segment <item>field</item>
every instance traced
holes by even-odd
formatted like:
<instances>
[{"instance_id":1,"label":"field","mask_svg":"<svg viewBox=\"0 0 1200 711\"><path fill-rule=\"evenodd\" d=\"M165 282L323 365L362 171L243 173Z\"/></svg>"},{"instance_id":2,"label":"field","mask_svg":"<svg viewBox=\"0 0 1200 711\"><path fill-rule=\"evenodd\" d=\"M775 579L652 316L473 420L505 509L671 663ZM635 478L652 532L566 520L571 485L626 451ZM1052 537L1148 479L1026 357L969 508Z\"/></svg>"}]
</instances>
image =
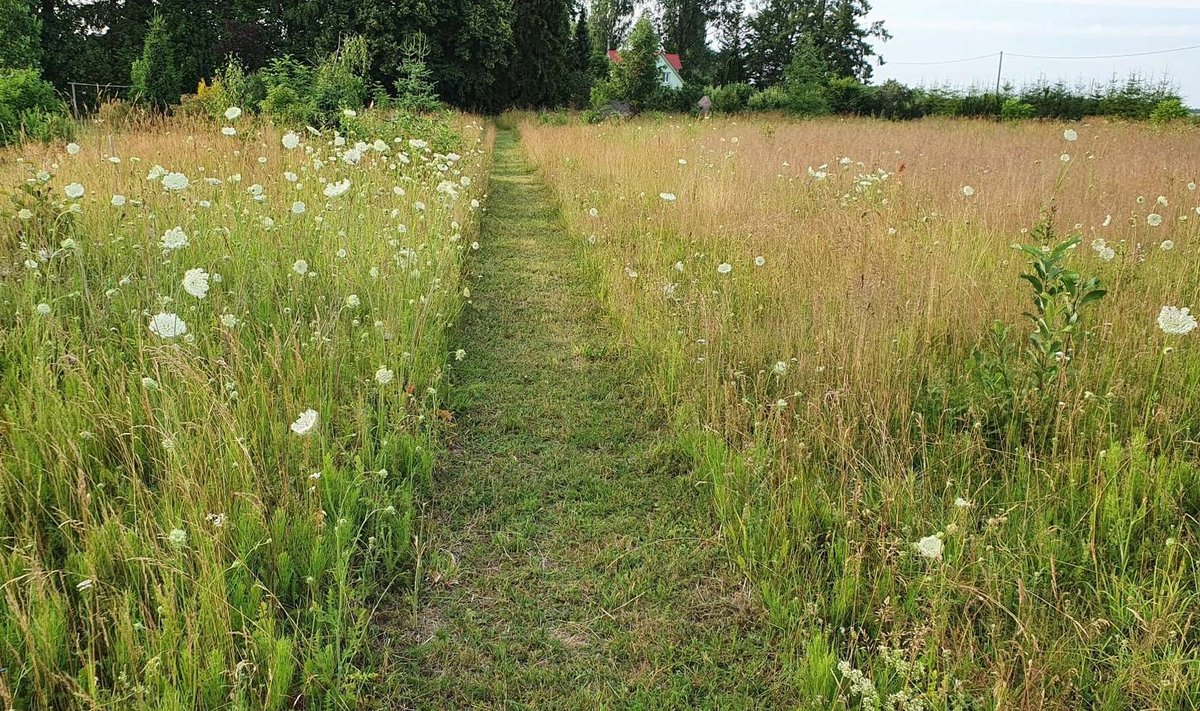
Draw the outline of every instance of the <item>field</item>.
<instances>
[{"instance_id":1,"label":"field","mask_svg":"<svg viewBox=\"0 0 1200 711\"><path fill-rule=\"evenodd\" d=\"M1200 135L1101 122L1073 125L930 121L906 124L850 120L797 123L735 120L638 122L620 126L557 126L531 119L520 126L526 150L563 204L568 222L644 375L645 388L698 464L697 479L711 491L731 556L754 585L781 636L804 699L843 697L864 707L969 708L1182 708L1200 704L1199 563L1200 474L1196 465L1200 355L1185 314L1178 329L1160 309L1195 305L1200 267L1200 166L1195 159Z\"/></svg>"},{"instance_id":2,"label":"field","mask_svg":"<svg viewBox=\"0 0 1200 711\"><path fill-rule=\"evenodd\" d=\"M227 119L157 118L127 129L85 124L75 142L11 147L0 154L0 703L16 709L554 708L1169 709L1200 707L1200 349L1190 308L1200 302L1200 131L1116 123L658 118L594 125L518 113L490 121L455 113L347 112L323 130L286 127L231 108Z\"/></svg>"},{"instance_id":3,"label":"field","mask_svg":"<svg viewBox=\"0 0 1200 711\"><path fill-rule=\"evenodd\" d=\"M339 130L284 132L246 114L229 120L227 131L210 122L171 121L123 133L92 126L75 145L32 146L0 155L0 185L4 186L0 276L0 579L0 700L9 708L285 708L299 699L329 708L350 707L369 674L359 668L371 603L399 577L411 577L414 495L428 490L432 459L431 436L455 350L447 331L463 304L462 264L477 231L479 198L487 177L489 132L465 118L388 120L386 116L344 116Z\"/></svg>"}]
</instances>

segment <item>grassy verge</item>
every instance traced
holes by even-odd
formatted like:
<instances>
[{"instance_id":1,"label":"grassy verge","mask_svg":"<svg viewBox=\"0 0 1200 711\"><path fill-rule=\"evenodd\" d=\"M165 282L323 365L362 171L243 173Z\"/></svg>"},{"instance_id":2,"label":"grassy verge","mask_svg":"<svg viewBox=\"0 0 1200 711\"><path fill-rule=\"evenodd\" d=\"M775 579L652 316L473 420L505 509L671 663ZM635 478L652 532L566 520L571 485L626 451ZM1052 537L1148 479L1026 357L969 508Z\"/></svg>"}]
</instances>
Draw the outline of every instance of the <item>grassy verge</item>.
<instances>
[{"instance_id":1,"label":"grassy verge","mask_svg":"<svg viewBox=\"0 0 1200 711\"><path fill-rule=\"evenodd\" d=\"M432 437L452 351L445 329L461 308L461 267L477 225L474 199L488 166L486 132L461 118L421 119L346 115L338 131L285 133L242 116L225 131L206 123L171 123L152 133L88 134L79 145L25 148L0 169L5 192L0 225L0 568L0 701L17 708L280 708L353 706L370 674L359 666L374 594L412 569L415 494L427 489L432 467Z\"/></svg>"}]
</instances>

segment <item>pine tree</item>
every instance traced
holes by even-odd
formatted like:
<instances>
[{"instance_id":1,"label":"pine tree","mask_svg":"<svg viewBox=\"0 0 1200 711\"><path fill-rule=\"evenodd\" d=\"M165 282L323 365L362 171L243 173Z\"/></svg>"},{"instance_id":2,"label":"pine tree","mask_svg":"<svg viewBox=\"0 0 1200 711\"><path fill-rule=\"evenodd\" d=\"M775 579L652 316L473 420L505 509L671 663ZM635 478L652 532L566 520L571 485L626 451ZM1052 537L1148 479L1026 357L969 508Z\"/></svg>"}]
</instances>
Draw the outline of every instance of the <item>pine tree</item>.
<instances>
[{"instance_id":1,"label":"pine tree","mask_svg":"<svg viewBox=\"0 0 1200 711\"><path fill-rule=\"evenodd\" d=\"M40 36L41 25L29 0L0 0L0 58L0 68L18 69L39 68L41 56Z\"/></svg>"},{"instance_id":2,"label":"pine tree","mask_svg":"<svg viewBox=\"0 0 1200 711\"><path fill-rule=\"evenodd\" d=\"M131 77L134 95L138 100L147 102L159 108L164 108L179 101L179 73L173 54L171 40L166 24L162 16L156 14L152 19L144 41L142 56L131 65Z\"/></svg>"}]
</instances>

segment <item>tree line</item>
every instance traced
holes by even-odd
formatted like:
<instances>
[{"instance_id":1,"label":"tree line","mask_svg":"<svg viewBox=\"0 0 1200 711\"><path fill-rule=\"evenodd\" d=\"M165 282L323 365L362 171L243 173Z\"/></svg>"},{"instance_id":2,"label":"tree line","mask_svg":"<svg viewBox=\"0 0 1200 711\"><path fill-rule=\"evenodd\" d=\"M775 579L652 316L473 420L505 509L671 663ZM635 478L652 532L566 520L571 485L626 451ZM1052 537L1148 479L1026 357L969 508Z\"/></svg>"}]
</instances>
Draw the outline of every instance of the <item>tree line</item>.
<instances>
[{"instance_id":1,"label":"tree line","mask_svg":"<svg viewBox=\"0 0 1200 711\"><path fill-rule=\"evenodd\" d=\"M0 67L40 69L44 78L63 91L69 82L127 85L134 83L134 64L144 58L150 28L158 22L155 52L170 61L169 77L161 78L178 94L193 93L201 81L211 79L232 56L248 71L256 71L283 55L311 65L338 51L348 37L364 37L370 50L367 80L376 86L389 87L405 77L405 49L418 35L427 48L423 58L438 96L449 104L472 111L495 112L509 107L538 108L588 104L591 88L609 77L607 50L624 47L640 18L650 25L663 51L680 55L685 82L698 86L750 82L760 89L782 83L798 47L816 50L829 74L869 81L875 42L889 37L881 23L866 23L869 0L768 0L753 12L743 0L656 0L648 5L626 0L391 0L380 2L339 0L0 0L0 33L6 38L0 51Z\"/></svg>"}]
</instances>

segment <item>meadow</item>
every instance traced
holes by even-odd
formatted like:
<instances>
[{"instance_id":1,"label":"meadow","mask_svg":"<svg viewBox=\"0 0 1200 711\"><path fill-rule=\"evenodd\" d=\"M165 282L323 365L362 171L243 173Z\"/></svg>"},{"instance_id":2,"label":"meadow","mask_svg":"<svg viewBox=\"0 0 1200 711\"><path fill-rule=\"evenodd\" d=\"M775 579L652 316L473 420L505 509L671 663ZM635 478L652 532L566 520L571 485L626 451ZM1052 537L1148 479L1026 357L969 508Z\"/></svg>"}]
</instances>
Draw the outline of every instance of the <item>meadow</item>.
<instances>
[{"instance_id":1,"label":"meadow","mask_svg":"<svg viewBox=\"0 0 1200 711\"><path fill-rule=\"evenodd\" d=\"M99 123L82 127L77 143L30 144L0 152L0 670L0 702L7 708L350 708L375 674L363 663L372 611L387 590L412 585L415 500L428 491L447 374L463 356L449 334L469 291L461 281L463 264L474 243L489 166L491 132L474 119L450 113L428 117L347 111L325 130L278 127L233 106L222 121L159 118L126 130Z\"/></svg>"},{"instance_id":2,"label":"meadow","mask_svg":"<svg viewBox=\"0 0 1200 711\"><path fill-rule=\"evenodd\" d=\"M1200 471L1195 464L1200 423L1200 352L1192 314L1200 271L1200 132L1097 121L1069 124L925 120L920 122L650 119L617 125L561 125L527 116L519 126L525 150L564 207L565 220L641 375L644 391L695 466L694 479L710 493L731 558L751 583L778 636L789 674L810 706L822 708L1189 708L1200 705L1200 562Z\"/></svg>"}]
</instances>

